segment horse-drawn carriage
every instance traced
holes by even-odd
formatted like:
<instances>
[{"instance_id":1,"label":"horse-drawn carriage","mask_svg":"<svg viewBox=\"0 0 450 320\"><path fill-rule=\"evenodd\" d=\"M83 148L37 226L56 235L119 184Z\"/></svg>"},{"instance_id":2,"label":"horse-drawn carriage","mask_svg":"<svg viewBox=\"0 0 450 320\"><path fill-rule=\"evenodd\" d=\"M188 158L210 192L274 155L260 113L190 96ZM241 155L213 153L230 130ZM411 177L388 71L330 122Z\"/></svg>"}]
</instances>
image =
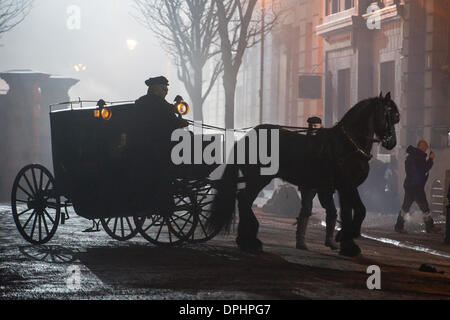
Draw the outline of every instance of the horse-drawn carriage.
<instances>
[{"instance_id":1,"label":"horse-drawn carriage","mask_svg":"<svg viewBox=\"0 0 450 320\"><path fill-rule=\"evenodd\" d=\"M122 241L130 239L139 234L152 243L159 245L173 245L185 241L200 242L212 238L215 234L207 231L204 224L210 213L209 208L213 197L214 187L209 175L218 165L182 166L176 168L176 175L170 184L171 204L164 207L156 206L155 192L158 188L157 173L154 180L142 182L139 178L140 168L136 167L135 159L140 156L135 146L133 113L134 103L102 105L95 107L83 107L83 103L89 103L93 101L80 101L50 106L50 119L54 175L46 168L38 164L27 165L17 175L13 185L11 203L14 220L19 231L26 240L34 244L42 244L48 242L54 235L59 224L64 224L69 217L69 207L73 207L77 215L93 221L93 228L89 231L98 230L100 222L105 231L113 238Z\"/></svg>"}]
</instances>

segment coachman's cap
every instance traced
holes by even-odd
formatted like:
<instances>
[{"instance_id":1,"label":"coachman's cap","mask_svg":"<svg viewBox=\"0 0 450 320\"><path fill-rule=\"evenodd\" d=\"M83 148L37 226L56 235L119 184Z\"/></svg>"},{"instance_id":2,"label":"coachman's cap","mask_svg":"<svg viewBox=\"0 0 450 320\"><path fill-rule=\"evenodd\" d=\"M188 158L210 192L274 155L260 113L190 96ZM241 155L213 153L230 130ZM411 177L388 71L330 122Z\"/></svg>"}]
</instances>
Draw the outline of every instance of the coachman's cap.
<instances>
[{"instance_id":1,"label":"coachman's cap","mask_svg":"<svg viewBox=\"0 0 450 320\"><path fill-rule=\"evenodd\" d=\"M312 125L313 124L322 124L322 120L318 117L310 117L309 119L308 117L307 123Z\"/></svg>"},{"instance_id":2,"label":"coachman's cap","mask_svg":"<svg viewBox=\"0 0 450 320\"><path fill-rule=\"evenodd\" d=\"M168 79L163 76L158 76L160 77L149 78L149 79L145 81L145 83L147 86L156 85L168 85L169 83Z\"/></svg>"}]
</instances>

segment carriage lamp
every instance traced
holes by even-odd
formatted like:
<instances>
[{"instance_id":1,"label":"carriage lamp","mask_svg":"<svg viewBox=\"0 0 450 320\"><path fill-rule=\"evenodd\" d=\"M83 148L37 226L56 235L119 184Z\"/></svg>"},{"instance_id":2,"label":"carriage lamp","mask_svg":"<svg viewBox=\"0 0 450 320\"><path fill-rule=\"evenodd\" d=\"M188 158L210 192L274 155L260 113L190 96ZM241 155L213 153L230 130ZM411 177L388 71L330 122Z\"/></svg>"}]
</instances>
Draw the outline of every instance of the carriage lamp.
<instances>
[{"instance_id":1,"label":"carriage lamp","mask_svg":"<svg viewBox=\"0 0 450 320\"><path fill-rule=\"evenodd\" d=\"M106 120L110 120L112 116L112 111L110 109L104 108L101 111L101 115L102 119Z\"/></svg>"},{"instance_id":2,"label":"carriage lamp","mask_svg":"<svg viewBox=\"0 0 450 320\"><path fill-rule=\"evenodd\" d=\"M177 109L178 113L182 115L186 115L189 111L189 106L186 102L182 102L182 103L177 104Z\"/></svg>"},{"instance_id":3,"label":"carriage lamp","mask_svg":"<svg viewBox=\"0 0 450 320\"><path fill-rule=\"evenodd\" d=\"M110 109L103 107L107 104L106 103L104 100L100 99L97 103L97 107L98 105L99 109L94 110L94 117L96 118L100 118L100 117L104 120L110 120L112 116L112 112Z\"/></svg>"},{"instance_id":4,"label":"carriage lamp","mask_svg":"<svg viewBox=\"0 0 450 320\"><path fill-rule=\"evenodd\" d=\"M177 112L181 115L186 115L189 111L189 107L188 103L184 101L182 97L178 95L175 99L175 105Z\"/></svg>"}]
</instances>

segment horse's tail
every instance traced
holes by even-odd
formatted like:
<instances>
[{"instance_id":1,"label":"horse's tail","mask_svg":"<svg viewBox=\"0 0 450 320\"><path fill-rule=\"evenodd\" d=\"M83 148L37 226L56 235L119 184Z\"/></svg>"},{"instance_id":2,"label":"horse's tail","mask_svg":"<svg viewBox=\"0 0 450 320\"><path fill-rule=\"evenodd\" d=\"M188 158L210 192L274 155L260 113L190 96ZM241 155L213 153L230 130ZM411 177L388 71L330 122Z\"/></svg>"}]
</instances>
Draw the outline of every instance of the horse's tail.
<instances>
[{"instance_id":1,"label":"horse's tail","mask_svg":"<svg viewBox=\"0 0 450 320\"><path fill-rule=\"evenodd\" d=\"M238 181L238 176L239 168L235 163L227 165L220 181L217 186L217 192L214 198L211 208L211 214L207 221L206 226L208 230L218 232L223 230L227 233L229 233L234 219L236 196Z\"/></svg>"}]
</instances>

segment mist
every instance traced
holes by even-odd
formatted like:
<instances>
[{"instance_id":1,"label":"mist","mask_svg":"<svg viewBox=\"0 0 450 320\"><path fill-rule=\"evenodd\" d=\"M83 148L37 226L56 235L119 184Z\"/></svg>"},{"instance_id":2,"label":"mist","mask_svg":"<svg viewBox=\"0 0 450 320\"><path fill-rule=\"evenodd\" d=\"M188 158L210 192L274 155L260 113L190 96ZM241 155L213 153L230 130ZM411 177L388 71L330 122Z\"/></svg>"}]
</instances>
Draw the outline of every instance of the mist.
<instances>
[{"instance_id":1,"label":"mist","mask_svg":"<svg viewBox=\"0 0 450 320\"><path fill-rule=\"evenodd\" d=\"M146 93L145 80L152 76L165 75L170 81L168 100L172 100L177 94L186 95L183 85L177 79L176 70L167 54L162 49L150 30L137 22L132 15L137 13L132 0L35 0L31 11L24 21L0 38L0 72L15 69L29 69L49 74L75 78L81 81L69 90L70 99L98 100L102 98L108 101L134 100ZM79 29L77 29L76 18L70 10L74 5L80 9ZM127 47L127 40L135 40L137 44L133 51ZM74 67L80 64L85 66L86 70L77 72Z\"/></svg>"}]
</instances>

